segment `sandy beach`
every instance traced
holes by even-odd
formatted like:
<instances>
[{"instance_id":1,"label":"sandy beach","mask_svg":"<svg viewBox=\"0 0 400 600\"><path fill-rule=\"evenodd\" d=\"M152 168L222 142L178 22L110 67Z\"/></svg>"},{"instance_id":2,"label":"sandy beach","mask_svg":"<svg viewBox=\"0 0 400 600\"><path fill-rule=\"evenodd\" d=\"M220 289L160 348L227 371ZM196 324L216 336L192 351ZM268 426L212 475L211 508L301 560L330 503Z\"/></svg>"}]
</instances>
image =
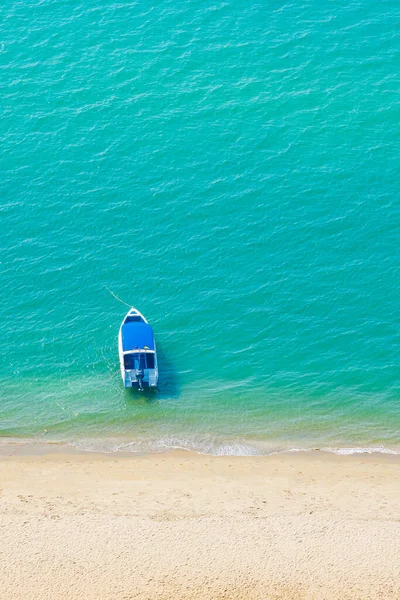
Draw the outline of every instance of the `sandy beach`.
<instances>
[{"instance_id":1,"label":"sandy beach","mask_svg":"<svg viewBox=\"0 0 400 600\"><path fill-rule=\"evenodd\" d=\"M337 456L319 452L277 455L266 457L211 457L182 452L141 456L81 454L68 452L58 446L38 449L8 445L0 457L0 529L0 596L2 600L34 600L226 599L398 600L400 596L400 496L399 457L377 455Z\"/></svg>"}]
</instances>

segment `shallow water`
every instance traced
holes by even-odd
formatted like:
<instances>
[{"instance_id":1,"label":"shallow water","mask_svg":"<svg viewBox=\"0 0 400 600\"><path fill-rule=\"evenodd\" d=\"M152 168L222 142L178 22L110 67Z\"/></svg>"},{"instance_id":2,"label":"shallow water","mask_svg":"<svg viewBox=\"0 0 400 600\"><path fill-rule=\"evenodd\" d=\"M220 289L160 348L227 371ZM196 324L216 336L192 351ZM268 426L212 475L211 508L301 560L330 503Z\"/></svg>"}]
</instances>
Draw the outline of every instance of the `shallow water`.
<instances>
[{"instance_id":1,"label":"shallow water","mask_svg":"<svg viewBox=\"0 0 400 600\"><path fill-rule=\"evenodd\" d=\"M271 2L161 2L157 7L92 0L76 5L54 0L0 6L0 92L1 278L3 318L0 327L0 435L66 441L88 448L158 449L181 446L214 453L247 453L311 447L400 449L399 227L400 133L399 107L400 51L396 40L400 11L399 2ZM160 386L157 394L136 395L123 389L118 371L117 330L127 309L108 290L143 312L153 326L160 354Z\"/></svg>"}]
</instances>

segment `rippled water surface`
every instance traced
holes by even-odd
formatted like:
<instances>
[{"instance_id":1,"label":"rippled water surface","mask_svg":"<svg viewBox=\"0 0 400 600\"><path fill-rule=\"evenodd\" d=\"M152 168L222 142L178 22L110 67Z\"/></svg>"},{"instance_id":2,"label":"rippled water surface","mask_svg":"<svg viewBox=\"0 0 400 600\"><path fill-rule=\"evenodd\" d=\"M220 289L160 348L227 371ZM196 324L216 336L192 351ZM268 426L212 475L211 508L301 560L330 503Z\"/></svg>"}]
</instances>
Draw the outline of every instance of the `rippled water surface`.
<instances>
[{"instance_id":1,"label":"rippled water surface","mask_svg":"<svg viewBox=\"0 0 400 600\"><path fill-rule=\"evenodd\" d=\"M217 453L247 453L311 447L399 449L400 401L399 275L400 175L400 6L397 1L277 2L161 1L154 6L141 2L34 0L3 3L0 7L0 264L3 317L0 324L0 434L4 436L69 441L83 448L149 450L176 446ZM154 328L160 356L160 385L157 394L136 395L123 389L118 369L117 331L126 309L108 290L143 312Z\"/></svg>"}]
</instances>

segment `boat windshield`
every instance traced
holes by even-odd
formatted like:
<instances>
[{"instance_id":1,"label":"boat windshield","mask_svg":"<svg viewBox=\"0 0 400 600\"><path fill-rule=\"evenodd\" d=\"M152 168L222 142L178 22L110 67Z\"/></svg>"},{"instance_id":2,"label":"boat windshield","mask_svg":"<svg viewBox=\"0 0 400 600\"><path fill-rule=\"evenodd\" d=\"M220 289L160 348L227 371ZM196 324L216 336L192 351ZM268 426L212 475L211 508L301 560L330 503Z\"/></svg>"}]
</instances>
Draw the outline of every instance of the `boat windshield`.
<instances>
[{"instance_id":1,"label":"boat windshield","mask_svg":"<svg viewBox=\"0 0 400 600\"><path fill-rule=\"evenodd\" d=\"M143 322L143 318L141 316L137 315L129 315L131 316L127 316L125 320L125 323L138 322Z\"/></svg>"},{"instance_id":2,"label":"boat windshield","mask_svg":"<svg viewBox=\"0 0 400 600\"><path fill-rule=\"evenodd\" d=\"M154 369L155 362L153 353L143 353L132 353L124 355L124 365L125 369L129 370L133 369L137 370L138 369Z\"/></svg>"}]
</instances>

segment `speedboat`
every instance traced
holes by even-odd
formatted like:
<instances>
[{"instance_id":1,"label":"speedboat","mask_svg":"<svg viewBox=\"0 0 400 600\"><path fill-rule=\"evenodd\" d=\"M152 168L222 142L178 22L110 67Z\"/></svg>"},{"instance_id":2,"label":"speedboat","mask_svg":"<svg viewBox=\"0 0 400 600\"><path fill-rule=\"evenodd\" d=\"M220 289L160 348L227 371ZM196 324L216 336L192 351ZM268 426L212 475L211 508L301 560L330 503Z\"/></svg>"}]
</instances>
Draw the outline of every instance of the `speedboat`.
<instances>
[{"instance_id":1,"label":"speedboat","mask_svg":"<svg viewBox=\"0 0 400 600\"><path fill-rule=\"evenodd\" d=\"M152 328L144 317L139 311L132 307L126 315L122 323L119 331L118 342L121 374L124 386L125 388L136 387L141 391L146 387L153 388L157 386L158 378L158 367L155 341Z\"/></svg>"}]
</instances>

